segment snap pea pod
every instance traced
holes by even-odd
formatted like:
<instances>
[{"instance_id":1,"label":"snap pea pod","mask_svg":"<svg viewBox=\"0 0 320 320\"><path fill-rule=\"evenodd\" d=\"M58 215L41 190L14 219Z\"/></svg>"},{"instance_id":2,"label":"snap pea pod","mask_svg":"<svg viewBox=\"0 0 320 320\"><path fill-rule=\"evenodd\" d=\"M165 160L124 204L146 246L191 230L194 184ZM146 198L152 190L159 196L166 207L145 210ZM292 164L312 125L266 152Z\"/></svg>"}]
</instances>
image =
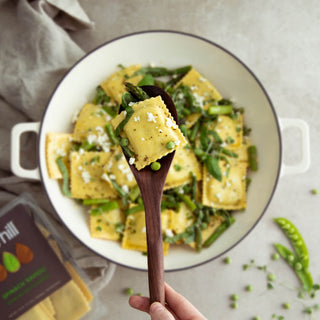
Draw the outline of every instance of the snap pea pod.
<instances>
[{"instance_id":1,"label":"snap pea pod","mask_svg":"<svg viewBox=\"0 0 320 320\"><path fill-rule=\"evenodd\" d=\"M207 248L211 246L213 242L223 234L228 228L231 225L235 222L235 219L232 217L231 216L228 220L223 222L209 237L203 244L202 246L205 248Z\"/></svg>"},{"instance_id":2,"label":"snap pea pod","mask_svg":"<svg viewBox=\"0 0 320 320\"><path fill-rule=\"evenodd\" d=\"M276 249L282 258L291 266L302 283L303 289L310 293L313 287L313 279L311 274L308 268L304 268L301 261L296 254L286 247L278 243L275 243L274 245Z\"/></svg>"},{"instance_id":3,"label":"snap pea pod","mask_svg":"<svg viewBox=\"0 0 320 320\"><path fill-rule=\"evenodd\" d=\"M294 224L287 219L285 218L275 218L274 220L288 237L296 253L304 268L308 268L309 264L309 256L307 247L303 238L298 230L294 225Z\"/></svg>"},{"instance_id":4,"label":"snap pea pod","mask_svg":"<svg viewBox=\"0 0 320 320\"><path fill-rule=\"evenodd\" d=\"M63 178L62 189L63 194L68 197L71 197L71 192L69 188L69 174L66 166L62 159L62 157L58 157L56 160L57 165L61 173Z\"/></svg>"}]
</instances>

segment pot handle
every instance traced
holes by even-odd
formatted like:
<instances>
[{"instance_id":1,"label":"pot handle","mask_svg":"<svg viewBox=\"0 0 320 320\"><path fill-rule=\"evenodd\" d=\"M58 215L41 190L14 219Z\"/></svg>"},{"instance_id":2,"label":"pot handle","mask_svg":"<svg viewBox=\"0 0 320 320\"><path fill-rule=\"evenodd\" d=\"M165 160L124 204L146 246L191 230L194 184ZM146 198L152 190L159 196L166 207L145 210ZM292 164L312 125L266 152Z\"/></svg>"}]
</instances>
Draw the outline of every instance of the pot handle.
<instances>
[{"instance_id":1,"label":"pot handle","mask_svg":"<svg viewBox=\"0 0 320 320\"><path fill-rule=\"evenodd\" d=\"M280 128L282 132L288 128L294 128L298 129L301 133L300 149L301 151L301 160L297 163L293 165L287 165L282 162L281 169L281 176L296 174L303 173L309 169L310 163L310 145L309 128L308 124L304 121L300 119L280 118L279 120L280 124Z\"/></svg>"},{"instance_id":2,"label":"pot handle","mask_svg":"<svg viewBox=\"0 0 320 320\"><path fill-rule=\"evenodd\" d=\"M40 129L40 122L30 122L28 123L19 123L14 126L11 131L11 171L17 176L24 178L32 179L36 180L40 180L40 172L38 166L34 169L29 170L24 168L20 165L20 138L23 133L30 132L34 132L38 134Z\"/></svg>"}]
</instances>

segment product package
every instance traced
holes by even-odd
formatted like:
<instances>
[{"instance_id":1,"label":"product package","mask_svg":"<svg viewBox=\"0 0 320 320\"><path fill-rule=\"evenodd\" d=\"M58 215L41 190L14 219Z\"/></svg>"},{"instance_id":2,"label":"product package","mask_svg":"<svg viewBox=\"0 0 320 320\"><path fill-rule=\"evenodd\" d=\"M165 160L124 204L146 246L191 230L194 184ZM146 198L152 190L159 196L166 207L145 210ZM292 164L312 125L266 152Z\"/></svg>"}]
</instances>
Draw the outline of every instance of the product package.
<instances>
[{"instance_id":1,"label":"product package","mask_svg":"<svg viewBox=\"0 0 320 320\"><path fill-rule=\"evenodd\" d=\"M98 294L90 286L90 281L82 271L78 268L69 251L68 244L63 242L43 211L39 208L28 194L23 194L8 204L0 210L0 301L1 319L36 320L57 320L98 319L97 315L99 311L97 307Z\"/></svg>"}]
</instances>

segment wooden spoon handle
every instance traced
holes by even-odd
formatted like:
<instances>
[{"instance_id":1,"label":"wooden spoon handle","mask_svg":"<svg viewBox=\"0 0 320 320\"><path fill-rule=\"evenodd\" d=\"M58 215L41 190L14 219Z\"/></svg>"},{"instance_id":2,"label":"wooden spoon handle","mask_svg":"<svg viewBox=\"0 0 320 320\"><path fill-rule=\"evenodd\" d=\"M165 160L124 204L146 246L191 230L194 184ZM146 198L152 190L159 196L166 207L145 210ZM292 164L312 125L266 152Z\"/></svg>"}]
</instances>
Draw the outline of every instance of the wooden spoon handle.
<instances>
[{"instance_id":1,"label":"wooden spoon handle","mask_svg":"<svg viewBox=\"0 0 320 320\"><path fill-rule=\"evenodd\" d=\"M165 304L164 283L164 270L163 247L162 240L161 217L161 212L160 205L162 192L150 189L145 193L141 190L145 208L147 238L148 256L148 275L149 285L150 303L159 302L164 305Z\"/></svg>"}]
</instances>

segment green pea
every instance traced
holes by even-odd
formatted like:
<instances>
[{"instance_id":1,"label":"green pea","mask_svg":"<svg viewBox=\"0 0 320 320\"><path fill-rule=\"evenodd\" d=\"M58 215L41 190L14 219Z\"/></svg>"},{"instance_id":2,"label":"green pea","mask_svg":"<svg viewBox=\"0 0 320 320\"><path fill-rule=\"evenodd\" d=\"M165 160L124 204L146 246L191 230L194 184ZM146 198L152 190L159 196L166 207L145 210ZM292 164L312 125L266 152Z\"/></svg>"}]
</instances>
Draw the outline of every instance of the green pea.
<instances>
[{"instance_id":1,"label":"green pea","mask_svg":"<svg viewBox=\"0 0 320 320\"><path fill-rule=\"evenodd\" d=\"M127 288L125 291L126 295L130 296L133 295L134 291L132 288Z\"/></svg>"},{"instance_id":2,"label":"green pea","mask_svg":"<svg viewBox=\"0 0 320 320\"><path fill-rule=\"evenodd\" d=\"M256 316L252 319L255 320L260 320L260 317L258 316Z\"/></svg>"},{"instance_id":3,"label":"green pea","mask_svg":"<svg viewBox=\"0 0 320 320\"><path fill-rule=\"evenodd\" d=\"M175 148L175 143L173 141L169 141L168 143L167 141L166 148L170 150Z\"/></svg>"},{"instance_id":4,"label":"green pea","mask_svg":"<svg viewBox=\"0 0 320 320\"><path fill-rule=\"evenodd\" d=\"M272 260L279 260L280 256L278 253L274 253L272 256Z\"/></svg>"},{"instance_id":5,"label":"green pea","mask_svg":"<svg viewBox=\"0 0 320 320\"><path fill-rule=\"evenodd\" d=\"M233 263L232 262L232 259L230 257L226 257L224 260L224 263L229 264Z\"/></svg>"},{"instance_id":6,"label":"green pea","mask_svg":"<svg viewBox=\"0 0 320 320\"><path fill-rule=\"evenodd\" d=\"M239 306L240 305L236 302L233 302L231 305L231 306L233 309L237 309Z\"/></svg>"},{"instance_id":7,"label":"green pea","mask_svg":"<svg viewBox=\"0 0 320 320\"><path fill-rule=\"evenodd\" d=\"M276 277L275 276L274 274L270 273L269 273L267 277L269 281L274 281Z\"/></svg>"},{"instance_id":8,"label":"green pea","mask_svg":"<svg viewBox=\"0 0 320 320\"><path fill-rule=\"evenodd\" d=\"M292 262L296 259L295 258L293 255L289 255L287 258L288 262Z\"/></svg>"},{"instance_id":9,"label":"green pea","mask_svg":"<svg viewBox=\"0 0 320 320\"><path fill-rule=\"evenodd\" d=\"M283 308L286 309L290 309L291 305L290 307L290 303L287 302L283 304Z\"/></svg>"},{"instance_id":10,"label":"green pea","mask_svg":"<svg viewBox=\"0 0 320 320\"><path fill-rule=\"evenodd\" d=\"M251 285L247 285L246 287L246 291L251 292L253 290L253 286Z\"/></svg>"},{"instance_id":11,"label":"green pea","mask_svg":"<svg viewBox=\"0 0 320 320\"><path fill-rule=\"evenodd\" d=\"M239 300L239 296L237 294L233 294L231 297L232 300L234 301L238 301Z\"/></svg>"},{"instance_id":12,"label":"green pea","mask_svg":"<svg viewBox=\"0 0 320 320\"><path fill-rule=\"evenodd\" d=\"M160 170L161 166L162 165L158 162L154 162L151 164L151 168L153 171L157 171Z\"/></svg>"},{"instance_id":13,"label":"green pea","mask_svg":"<svg viewBox=\"0 0 320 320\"><path fill-rule=\"evenodd\" d=\"M311 192L312 194L316 195L320 192L316 189L312 189Z\"/></svg>"},{"instance_id":14,"label":"green pea","mask_svg":"<svg viewBox=\"0 0 320 320\"><path fill-rule=\"evenodd\" d=\"M294 267L296 269L294 270L300 271L302 268L302 264L298 262L297 262Z\"/></svg>"}]
</instances>

